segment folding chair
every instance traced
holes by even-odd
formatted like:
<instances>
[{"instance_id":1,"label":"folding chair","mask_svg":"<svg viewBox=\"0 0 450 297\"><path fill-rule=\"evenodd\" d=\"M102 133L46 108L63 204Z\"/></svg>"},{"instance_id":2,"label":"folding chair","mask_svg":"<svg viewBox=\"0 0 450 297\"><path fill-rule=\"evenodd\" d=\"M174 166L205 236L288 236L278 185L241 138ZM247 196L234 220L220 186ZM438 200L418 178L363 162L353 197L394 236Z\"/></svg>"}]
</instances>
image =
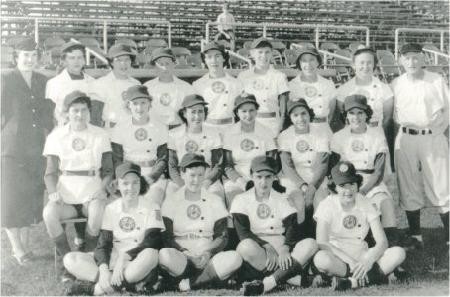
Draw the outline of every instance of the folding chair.
<instances>
[{"instance_id":1,"label":"folding chair","mask_svg":"<svg viewBox=\"0 0 450 297\"><path fill-rule=\"evenodd\" d=\"M284 58L286 67L293 68L297 67L296 66L296 61L299 55L299 50L293 49L285 49L283 53Z\"/></svg>"},{"instance_id":2,"label":"folding chair","mask_svg":"<svg viewBox=\"0 0 450 297\"><path fill-rule=\"evenodd\" d=\"M399 66L395 60L393 53L387 50L377 50L376 53L378 60L378 67L383 80L387 83L389 83L393 78L398 76L401 74L401 70Z\"/></svg>"}]
</instances>

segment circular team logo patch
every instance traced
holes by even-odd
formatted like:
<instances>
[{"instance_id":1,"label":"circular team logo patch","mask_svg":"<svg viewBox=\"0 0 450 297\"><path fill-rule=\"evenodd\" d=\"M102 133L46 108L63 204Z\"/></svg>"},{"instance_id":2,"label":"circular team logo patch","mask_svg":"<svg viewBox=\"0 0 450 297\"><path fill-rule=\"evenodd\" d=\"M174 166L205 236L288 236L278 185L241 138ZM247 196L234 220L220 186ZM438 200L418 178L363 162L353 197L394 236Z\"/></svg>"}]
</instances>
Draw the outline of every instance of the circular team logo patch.
<instances>
[{"instance_id":1,"label":"circular team logo patch","mask_svg":"<svg viewBox=\"0 0 450 297\"><path fill-rule=\"evenodd\" d=\"M225 90L225 85L224 83L220 81L217 81L212 84L212 89L214 93L218 93L219 94L224 92Z\"/></svg>"},{"instance_id":2,"label":"circular team logo patch","mask_svg":"<svg viewBox=\"0 0 450 297\"><path fill-rule=\"evenodd\" d=\"M351 144L352 150L355 152L360 152L364 150L364 143L360 140L354 140Z\"/></svg>"},{"instance_id":3,"label":"circular team logo patch","mask_svg":"<svg viewBox=\"0 0 450 297\"><path fill-rule=\"evenodd\" d=\"M148 135L148 134L147 130L143 128L140 128L135 131L135 137L138 141L142 141L146 139L147 139Z\"/></svg>"},{"instance_id":4,"label":"circular team logo patch","mask_svg":"<svg viewBox=\"0 0 450 297\"><path fill-rule=\"evenodd\" d=\"M125 217L122 217L119 222L119 226L122 231L127 232L131 232L135 229L136 225L136 224L135 220L131 217L127 217L129 216Z\"/></svg>"},{"instance_id":5,"label":"circular team logo patch","mask_svg":"<svg viewBox=\"0 0 450 297\"><path fill-rule=\"evenodd\" d=\"M297 152L298 150L300 153L304 153L309 150L310 146L309 147L309 143L304 140L299 140L296 145Z\"/></svg>"},{"instance_id":6,"label":"circular team logo patch","mask_svg":"<svg viewBox=\"0 0 450 297\"><path fill-rule=\"evenodd\" d=\"M355 216L353 215L347 215L343 220L343 226L347 229L352 229L356 226L357 222L357 220Z\"/></svg>"},{"instance_id":7,"label":"circular team logo patch","mask_svg":"<svg viewBox=\"0 0 450 297\"><path fill-rule=\"evenodd\" d=\"M345 173L346 172L350 169L349 168L347 164L341 164L339 168L339 170L341 173Z\"/></svg>"},{"instance_id":8,"label":"circular team logo patch","mask_svg":"<svg viewBox=\"0 0 450 297\"><path fill-rule=\"evenodd\" d=\"M271 212L271 211L270 207L266 204L265 203L261 203L260 205L259 203L257 210L257 214L260 219L266 219L270 216Z\"/></svg>"},{"instance_id":9,"label":"circular team logo patch","mask_svg":"<svg viewBox=\"0 0 450 297\"><path fill-rule=\"evenodd\" d=\"M258 90L260 90L264 88L264 82L262 80L256 79L258 80L254 80L252 84L253 88L253 89Z\"/></svg>"},{"instance_id":10,"label":"circular team logo patch","mask_svg":"<svg viewBox=\"0 0 450 297\"><path fill-rule=\"evenodd\" d=\"M198 150L199 146L198 145L195 141L191 140L190 140L185 143L185 148L186 152L190 153L194 153Z\"/></svg>"},{"instance_id":11,"label":"circular team logo patch","mask_svg":"<svg viewBox=\"0 0 450 297\"><path fill-rule=\"evenodd\" d=\"M171 94L166 93L162 93L164 94L161 94L160 98L160 102L163 106L167 106L171 103L172 99L170 95Z\"/></svg>"},{"instance_id":12,"label":"circular team logo patch","mask_svg":"<svg viewBox=\"0 0 450 297\"><path fill-rule=\"evenodd\" d=\"M74 138L72 142L72 148L76 151L81 151L85 149L86 145L85 141L83 139L79 138Z\"/></svg>"},{"instance_id":13,"label":"circular team logo patch","mask_svg":"<svg viewBox=\"0 0 450 297\"><path fill-rule=\"evenodd\" d=\"M199 206L195 204L191 204L187 209L187 215L190 219L194 220L199 218L201 214L201 210Z\"/></svg>"},{"instance_id":14,"label":"circular team logo patch","mask_svg":"<svg viewBox=\"0 0 450 297\"><path fill-rule=\"evenodd\" d=\"M312 86L307 86L305 89L305 95L308 97L312 97L310 98L316 97L317 93L318 93L316 88Z\"/></svg>"},{"instance_id":15,"label":"circular team logo patch","mask_svg":"<svg viewBox=\"0 0 450 297\"><path fill-rule=\"evenodd\" d=\"M245 139L241 141L240 146L242 150L247 152L253 150L255 147L255 143L250 139Z\"/></svg>"}]
</instances>

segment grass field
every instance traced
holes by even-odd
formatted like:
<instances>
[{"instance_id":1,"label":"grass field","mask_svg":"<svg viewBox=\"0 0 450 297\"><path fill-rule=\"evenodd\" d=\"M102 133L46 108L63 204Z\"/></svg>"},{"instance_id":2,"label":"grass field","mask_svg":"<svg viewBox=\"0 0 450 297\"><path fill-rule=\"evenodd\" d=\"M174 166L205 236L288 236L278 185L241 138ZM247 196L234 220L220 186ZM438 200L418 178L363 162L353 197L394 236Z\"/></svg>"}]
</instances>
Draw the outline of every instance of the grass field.
<instances>
[{"instance_id":1,"label":"grass field","mask_svg":"<svg viewBox=\"0 0 450 297\"><path fill-rule=\"evenodd\" d=\"M294 296L305 295L313 296L336 295L352 295L356 296L371 295L381 295L385 296L394 295L449 296L449 251L443 240L443 231L437 211L433 209L425 209L422 216L422 223L425 245L424 254L410 252L403 266L413 273L413 279L407 283L357 289L353 291L333 292L326 288L315 289L305 288L298 288L287 286L280 290L272 292L271 295L285 295ZM54 269L53 250L53 245L49 240L43 223L33 227L31 234L32 247L38 258L26 267L20 267L12 261L10 254L10 246L4 231L1 232L1 296L17 295L48 296L62 295L64 287L57 280ZM239 291L220 289L222 290L201 290L182 295L213 295L217 296L232 295L239 295ZM407 224L404 213L398 210L398 222L400 228L406 228ZM390 179L388 185L397 201L398 196L394 180ZM161 295L181 295L174 291L161 293ZM69 229L69 233L73 234L73 230Z\"/></svg>"}]
</instances>

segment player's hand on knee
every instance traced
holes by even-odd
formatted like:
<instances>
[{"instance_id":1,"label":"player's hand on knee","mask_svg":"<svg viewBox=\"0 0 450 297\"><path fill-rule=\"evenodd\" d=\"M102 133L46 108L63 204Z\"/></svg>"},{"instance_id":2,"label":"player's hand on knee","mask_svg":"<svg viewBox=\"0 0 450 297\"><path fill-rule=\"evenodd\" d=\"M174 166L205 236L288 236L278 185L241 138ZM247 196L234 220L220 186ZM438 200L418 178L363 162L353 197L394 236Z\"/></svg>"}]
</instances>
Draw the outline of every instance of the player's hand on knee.
<instances>
[{"instance_id":1,"label":"player's hand on knee","mask_svg":"<svg viewBox=\"0 0 450 297\"><path fill-rule=\"evenodd\" d=\"M283 270L287 270L292 264L292 259L291 255L289 251L282 251L278 256L278 266Z\"/></svg>"},{"instance_id":2,"label":"player's hand on knee","mask_svg":"<svg viewBox=\"0 0 450 297\"><path fill-rule=\"evenodd\" d=\"M370 270L371 266L367 265L369 264L364 262L359 262L354 266L353 277L356 279L364 279L366 276L368 271Z\"/></svg>"},{"instance_id":3,"label":"player's hand on knee","mask_svg":"<svg viewBox=\"0 0 450 297\"><path fill-rule=\"evenodd\" d=\"M49 202L50 201L60 204L62 201L61 197L58 192L55 192L48 195Z\"/></svg>"},{"instance_id":4,"label":"player's hand on knee","mask_svg":"<svg viewBox=\"0 0 450 297\"><path fill-rule=\"evenodd\" d=\"M267 256L266 264L266 268L268 271L272 271L276 269L278 265L278 254L274 247L268 243L263 246L266 251L266 258Z\"/></svg>"},{"instance_id":5,"label":"player's hand on knee","mask_svg":"<svg viewBox=\"0 0 450 297\"><path fill-rule=\"evenodd\" d=\"M198 263L199 267L197 268L204 268L208 263L211 257L211 253L209 252L205 252L199 257L199 261Z\"/></svg>"}]
</instances>

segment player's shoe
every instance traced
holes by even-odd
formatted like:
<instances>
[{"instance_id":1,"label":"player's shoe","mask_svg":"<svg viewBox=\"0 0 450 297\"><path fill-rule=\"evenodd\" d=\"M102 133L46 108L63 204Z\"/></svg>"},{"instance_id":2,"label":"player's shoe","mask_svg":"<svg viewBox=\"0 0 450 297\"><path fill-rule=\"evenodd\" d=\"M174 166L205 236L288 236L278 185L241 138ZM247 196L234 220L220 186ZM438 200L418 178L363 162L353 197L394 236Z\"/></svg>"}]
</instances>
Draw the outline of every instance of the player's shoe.
<instances>
[{"instance_id":1,"label":"player's shoe","mask_svg":"<svg viewBox=\"0 0 450 297\"><path fill-rule=\"evenodd\" d=\"M424 245L423 240L420 240L416 237L411 236L407 236L403 241L401 246L405 248L405 250L422 250L424 249Z\"/></svg>"},{"instance_id":2,"label":"player's shoe","mask_svg":"<svg viewBox=\"0 0 450 297\"><path fill-rule=\"evenodd\" d=\"M82 281L76 280L70 287L65 290L65 295L68 296L90 296L94 295L94 293L95 283L86 281Z\"/></svg>"},{"instance_id":3,"label":"player's shoe","mask_svg":"<svg viewBox=\"0 0 450 297\"><path fill-rule=\"evenodd\" d=\"M411 278L411 274L400 267L397 267L393 272L388 275L388 280L389 284L400 282L401 283L406 282Z\"/></svg>"},{"instance_id":4,"label":"player's shoe","mask_svg":"<svg viewBox=\"0 0 450 297\"><path fill-rule=\"evenodd\" d=\"M191 290L190 283L190 282L189 278L185 278L187 279L182 279L179 284L178 286L180 291L182 292L186 292Z\"/></svg>"},{"instance_id":5,"label":"player's shoe","mask_svg":"<svg viewBox=\"0 0 450 297\"><path fill-rule=\"evenodd\" d=\"M244 282L242 285L241 292L243 295L244 296L255 296L262 295L264 291L264 285L262 281L260 280L253 280L255 281L248 282Z\"/></svg>"},{"instance_id":6,"label":"player's shoe","mask_svg":"<svg viewBox=\"0 0 450 297\"><path fill-rule=\"evenodd\" d=\"M64 267L61 271L61 283L67 283L74 280L75 279L73 275L68 272Z\"/></svg>"},{"instance_id":7,"label":"player's shoe","mask_svg":"<svg viewBox=\"0 0 450 297\"><path fill-rule=\"evenodd\" d=\"M331 285L331 289L335 291L341 291L348 290L352 288L352 285L350 279L346 278L343 278L335 276L332 278Z\"/></svg>"}]
</instances>

